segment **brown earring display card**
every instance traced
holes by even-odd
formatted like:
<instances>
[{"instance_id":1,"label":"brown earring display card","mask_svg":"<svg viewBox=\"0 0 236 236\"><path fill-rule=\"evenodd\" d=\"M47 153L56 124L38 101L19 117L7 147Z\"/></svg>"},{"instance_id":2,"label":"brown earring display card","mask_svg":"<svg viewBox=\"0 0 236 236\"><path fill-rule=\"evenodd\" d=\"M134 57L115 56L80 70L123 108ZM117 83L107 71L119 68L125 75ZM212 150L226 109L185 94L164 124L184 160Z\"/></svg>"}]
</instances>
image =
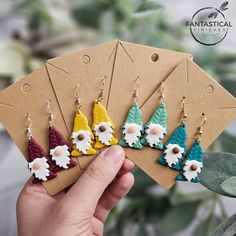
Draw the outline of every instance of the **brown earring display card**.
<instances>
[{"instance_id":1,"label":"brown earring display card","mask_svg":"<svg viewBox=\"0 0 236 236\"><path fill-rule=\"evenodd\" d=\"M144 123L148 121L152 113L160 103L160 85L163 80L164 85L168 118L168 135L164 138L165 143L179 124L181 116L181 101L184 95L186 99L186 111L188 115L187 126L187 150L193 144L198 126L201 122L202 113L206 114L207 120L202 137L202 145L205 150L236 116L236 99L224 89L204 71L192 61L192 56L188 54L115 40L79 52L59 57L49 60L40 68L11 86L0 92L0 120L4 125L14 141L27 159L26 119L25 114L30 113L32 121L32 130L34 138L48 151L48 116L46 108L48 98L52 99L52 109L54 113L56 126L69 141L73 126L73 121L75 113L75 93L77 84L81 83L80 96L83 113L87 116L90 126L92 122L92 116L93 102L99 95L102 80L106 75L105 96L103 104L106 108L116 127L115 132L115 138L121 138L121 127L132 104L133 93L137 76L140 76L139 93L139 104L142 110ZM146 146L141 150L126 148L126 155L140 168L165 188L170 188L175 182L175 178L178 172L155 163L156 158L160 156L161 152ZM49 194L53 195L75 182L96 156L82 156L74 159L78 161L77 167L59 172L57 178L43 183Z\"/></svg>"}]
</instances>

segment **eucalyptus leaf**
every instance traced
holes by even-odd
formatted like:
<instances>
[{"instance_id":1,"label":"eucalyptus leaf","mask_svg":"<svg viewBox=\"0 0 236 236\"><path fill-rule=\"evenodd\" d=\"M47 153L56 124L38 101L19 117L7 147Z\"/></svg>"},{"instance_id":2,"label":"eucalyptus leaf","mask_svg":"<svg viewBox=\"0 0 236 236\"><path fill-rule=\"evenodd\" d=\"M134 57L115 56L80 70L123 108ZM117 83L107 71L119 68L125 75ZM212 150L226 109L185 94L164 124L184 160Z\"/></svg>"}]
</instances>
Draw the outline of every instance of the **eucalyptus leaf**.
<instances>
[{"instance_id":1,"label":"eucalyptus leaf","mask_svg":"<svg viewBox=\"0 0 236 236\"><path fill-rule=\"evenodd\" d=\"M95 2L93 3L89 3L83 6L78 7L73 9L71 13L73 18L80 24L87 27L95 28L95 29L99 27L99 19L101 16L104 10L103 4L102 4L99 2Z\"/></svg>"},{"instance_id":2,"label":"eucalyptus leaf","mask_svg":"<svg viewBox=\"0 0 236 236\"><path fill-rule=\"evenodd\" d=\"M23 2L12 9L12 13L15 14L21 13L22 14L29 17L30 20L34 20L38 24L44 23L48 25L51 25L52 23L52 19L47 7L46 6L43 2L44 1L32 1L26 0L28 1L23 1ZM30 23L32 23L31 21Z\"/></svg>"},{"instance_id":3,"label":"eucalyptus leaf","mask_svg":"<svg viewBox=\"0 0 236 236\"><path fill-rule=\"evenodd\" d=\"M213 152L209 152L204 154L203 162L203 166L204 166L200 175L200 179L202 184L203 185L212 191L213 191L220 194L232 197L235 197L230 194L225 192L221 187L221 183L225 181L227 179L231 177L236 176L236 155L228 153Z\"/></svg>"},{"instance_id":4,"label":"eucalyptus leaf","mask_svg":"<svg viewBox=\"0 0 236 236\"><path fill-rule=\"evenodd\" d=\"M236 83L235 78L225 78L221 80L221 85L231 93L235 96L236 96ZM236 150L235 149L235 148L232 147L232 149ZM225 67L224 65L223 67ZM219 69L218 67L217 69ZM224 149L224 146L223 147Z\"/></svg>"},{"instance_id":5,"label":"eucalyptus leaf","mask_svg":"<svg viewBox=\"0 0 236 236\"><path fill-rule=\"evenodd\" d=\"M193 202L199 200L207 200L212 198L214 194L210 191L206 190L207 191L203 191L195 192L185 193L177 192L173 194L170 198L170 201L172 205L176 205L188 202Z\"/></svg>"},{"instance_id":6,"label":"eucalyptus leaf","mask_svg":"<svg viewBox=\"0 0 236 236\"><path fill-rule=\"evenodd\" d=\"M141 13L139 12L151 11L156 10L163 7L161 6L163 5L161 5L157 2L145 0L145 1L142 2L137 8L135 12L138 13L138 12Z\"/></svg>"},{"instance_id":7,"label":"eucalyptus leaf","mask_svg":"<svg viewBox=\"0 0 236 236\"><path fill-rule=\"evenodd\" d=\"M236 234L236 214L235 214L228 219L224 221L212 232L211 236L232 236Z\"/></svg>"},{"instance_id":8,"label":"eucalyptus leaf","mask_svg":"<svg viewBox=\"0 0 236 236\"><path fill-rule=\"evenodd\" d=\"M220 224L221 220L219 217L213 214L210 214L204 221L199 223L195 229L194 228L193 236L209 236L214 229Z\"/></svg>"},{"instance_id":9,"label":"eucalyptus leaf","mask_svg":"<svg viewBox=\"0 0 236 236\"><path fill-rule=\"evenodd\" d=\"M224 52L220 53L217 57L218 62L226 64L227 63L232 63L236 61L236 54L232 52Z\"/></svg>"},{"instance_id":10,"label":"eucalyptus leaf","mask_svg":"<svg viewBox=\"0 0 236 236\"><path fill-rule=\"evenodd\" d=\"M194 219L196 215L197 210L201 202L202 201L198 201L194 202L191 202L172 207L166 214L161 222L161 226L160 231L161 229L161 235L168 235L168 236L172 235L188 226Z\"/></svg>"},{"instance_id":11,"label":"eucalyptus leaf","mask_svg":"<svg viewBox=\"0 0 236 236\"><path fill-rule=\"evenodd\" d=\"M221 183L221 188L227 193L235 197L236 197L236 176L229 178L225 180L225 181Z\"/></svg>"},{"instance_id":12,"label":"eucalyptus leaf","mask_svg":"<svg viewBox=\"0 0 236 236\"><path fill-rule=\"evenodd\" d=\"M140 224L140 226L136 235L137 236L149 236L149 233L145 225L144 224Z\"/></svg>"}]
</instances>

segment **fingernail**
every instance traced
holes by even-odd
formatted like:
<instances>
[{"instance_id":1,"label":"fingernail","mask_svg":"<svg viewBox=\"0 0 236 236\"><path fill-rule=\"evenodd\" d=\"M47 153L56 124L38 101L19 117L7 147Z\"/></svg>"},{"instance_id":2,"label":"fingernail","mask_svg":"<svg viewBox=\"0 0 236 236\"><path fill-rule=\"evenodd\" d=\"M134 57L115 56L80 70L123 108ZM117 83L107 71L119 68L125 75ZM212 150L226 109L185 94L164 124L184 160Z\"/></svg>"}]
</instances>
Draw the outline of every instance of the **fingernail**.
<instances>
[{"instance_id":1,"label":"fingernail","mask_svg":"<svg viewBox=\"0 0 236 236\"><path fill-rule=\"evenodd\" d=\"M113 164L117 164L121 162L121 161L124 157L125 156L124 153L123 149L119 146L118 145L114 145L114 146L109 147L105 152L103 156L103 158L109 161Z\"/></svg>"}]
</instances>

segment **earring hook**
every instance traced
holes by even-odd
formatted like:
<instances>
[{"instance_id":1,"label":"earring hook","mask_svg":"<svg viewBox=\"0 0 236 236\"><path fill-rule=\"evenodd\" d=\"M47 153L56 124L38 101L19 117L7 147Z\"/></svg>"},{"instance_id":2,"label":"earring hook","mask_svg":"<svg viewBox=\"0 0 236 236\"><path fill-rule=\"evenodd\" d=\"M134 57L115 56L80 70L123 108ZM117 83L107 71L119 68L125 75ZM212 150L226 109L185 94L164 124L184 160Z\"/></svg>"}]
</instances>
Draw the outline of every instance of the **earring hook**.
<instances>
[{"instance_id":1,"label":"earring hook","mask_svg":"<svg viewBox=\"0 0 236 236\"><path fill-rule=\"evenodd\" d=\"M204 112L203 114L202 112L202 116L204 117L202 124L201 123L200 128L202 128L206 123L207 119Z\"/></svg>"},{"instance_id":2,"label":"earring hook","mask_svg":"<svg viewBox=\"0 0 236 236\"><path fill-rule=\"evenodd\" d=\"M202 113L203 120L201 124L198 129L197 138L198 142L202 141L201 140L201 136L203 132L203 129L202 129L204 125L205 125L207 120L205 114L206 113Z\"/></svg>"},{"instance_id":3,"label":"earring hook","mask_svg":"<svg viewBox=\"0 0 236 236\"><path fill-rule=\"evenodd\" d=\"M81 107L80 93L79 92L81 85L79 82L77 86L76 85L76 90L75 94L76 98L76 108L77 112L80 112L80 110L82 106Z\"/></svg>"},{"instance_id":4,"label":"earring hook","mask_svg":"<svg viewBox=\"0 0 236 236\"><path fill-rule=\"evenodd\" d=\"M134 98L133 96L134 102L138 102L139 96L139 86L140 78L141 77L137 76L136 81L136 87L134 91Z\"/></svg>"},{"instance_id":5,"label":"earring hook","mask_svg":"<svg viewBox=\"0 0 236 236\"><path fill-rule=\"evenodd\" d=\"M52 99L50 97L47 102L47 109L49 116L49 125L51 128L54 124L54 116L52 111L51 106Z\"/></svg>"},{"instance_id":6,"label":"earring hook","mask_svg":"<svg viewBox=\"0 0 236 236\"><path fill-rule=\"evenodd\" d=\"M162 81L161 84L161 103L165 102L164 88L164 81Z\"/></svg>"},{"instance_id":7,"label":"earring hook","mask_svg":"<svg viewBox=\"0 0 236 236\"><path fill-rule=\"evenodd\" d=\"M100 93L98 99L99 102L103 101L105 96L104 92L106 79L107 79L107 78L106 74L102 80L101 86L100 89Z\"/></svg>"},{"instance_id":8,"label":"earring hook","mask_svg":"<svg viewBox=\"0 0 236 236\"><path fill-rule=\"evenodd\" d=\"M32 128L31 130L32 126L32 123L30 113L26 113L26 115L25 115L27 119L27 134L26 134L28 139L30 140L32 137Z\"/></svg>"},{"instance_id":9,"label":"earring hook","mask_svg":"<svg viewBox=\"0 0 236 236\"><path fill-rule=\"evenodd\" d=\"M185 95L182 99L182 112L183 116L182 114L182 119L181 122L183 126L186 122L187 120L186 108L185 103L185 98L186 100Z\"/></svg>"}]
</instances>

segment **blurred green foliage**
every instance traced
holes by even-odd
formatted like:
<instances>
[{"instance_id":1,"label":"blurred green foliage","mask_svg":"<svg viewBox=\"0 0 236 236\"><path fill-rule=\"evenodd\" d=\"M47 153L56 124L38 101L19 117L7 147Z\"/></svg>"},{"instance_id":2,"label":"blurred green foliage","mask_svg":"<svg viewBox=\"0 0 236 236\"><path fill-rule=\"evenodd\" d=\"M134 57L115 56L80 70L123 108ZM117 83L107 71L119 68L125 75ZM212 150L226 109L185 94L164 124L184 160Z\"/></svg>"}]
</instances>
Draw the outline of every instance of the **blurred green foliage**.
<instances>
[{"instance_id":1,"label":"blurred green foliage","mask_svg":"<svg viewBox=\"0 0 236 236\"><path fill-rule=\"evenodd\" d=\"M17 49L17 57L14 53L14 60L20 61L19 55L22 55L22 70L26 75L46 59L73 50L72 45L76 48L81 48L115 38L152 46L188 52L192 50L185 46L185 40L188 36L184 22L173 22L170 16L167 16L163 6L158 1L138 0L74 0L63 3L58 1L28 0L24 0L17 3L12 3L8 12L0 19L5 21L14 16L18 16L24 19L27 23L25 27L16 29L12 32L13 43L6 46ZM140 170L135 170L135 185L124 201L112 211L106 224L105 235L120 236L125 234L141 236L150 235L169 236L186 229L195 221L197 221L192 231L193 236L204 236L211 235L212 231L218 226L212 235L221 235L229 229L236 228L232 217L226 222L227 216L221 198L217 193L226 195L235 196L233 192L227 193L228 186L227 182L223 184L224 191L220 186L226 180L234 183L235 179L228 180L236 175L235 171L229 173L230 168L226 165L235 166L236 157L231 155L232 162L225 161L229 154L220 153L205 155L205 166L202 175L203 184L213 192L206 190L198 192L194 191L189 193L180 192L177 185L168 191L164 191L150 178ZM214 77L231 92L236 96L236 72L235 68L236 54L219 52L213 47L199 47L192 52L196 62ZM235 151L235 137L224 133L219 140L225 151ZM21 77L23 73L13 72L12 66L10 72L16 80ZM13 59L8 50L5 55L10 64ZM207 157L213 155L215 165L211 165L212 161ZM216 212L217 205L221 212ZM134 232L126 231L134 228Z\"/></svg>"}]
</instances>

